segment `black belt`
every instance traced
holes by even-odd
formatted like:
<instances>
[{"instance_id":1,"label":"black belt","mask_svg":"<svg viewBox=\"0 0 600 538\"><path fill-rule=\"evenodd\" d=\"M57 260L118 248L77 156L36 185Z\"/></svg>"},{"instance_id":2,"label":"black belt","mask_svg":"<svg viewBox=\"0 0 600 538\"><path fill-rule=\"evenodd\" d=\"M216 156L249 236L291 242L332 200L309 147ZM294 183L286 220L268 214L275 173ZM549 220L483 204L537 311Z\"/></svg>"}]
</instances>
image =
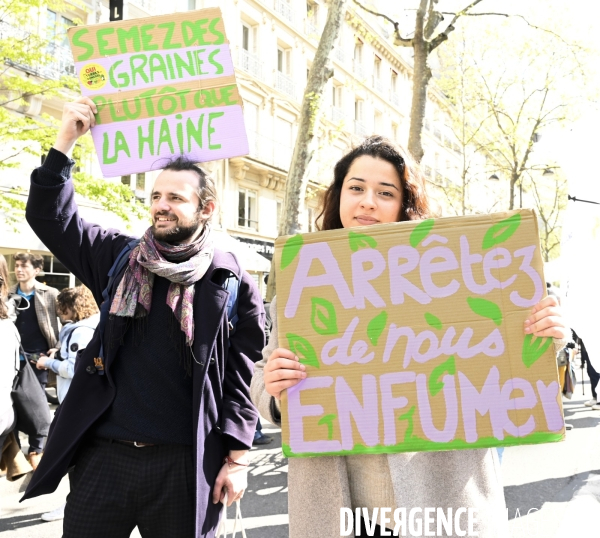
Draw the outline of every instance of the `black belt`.
<instances>
[{"instance_id":1,"label":"black belt","mask_svg":"<svg viewBox=\"0 0 600 538\"><path fill-rule=\"evenodd\" d=\"M132 441L120 440L112 439L111 441L114 443L126 445L127 446L139 448L154 447L158 446L157 444Z\"/></svg>"}]
</instances>

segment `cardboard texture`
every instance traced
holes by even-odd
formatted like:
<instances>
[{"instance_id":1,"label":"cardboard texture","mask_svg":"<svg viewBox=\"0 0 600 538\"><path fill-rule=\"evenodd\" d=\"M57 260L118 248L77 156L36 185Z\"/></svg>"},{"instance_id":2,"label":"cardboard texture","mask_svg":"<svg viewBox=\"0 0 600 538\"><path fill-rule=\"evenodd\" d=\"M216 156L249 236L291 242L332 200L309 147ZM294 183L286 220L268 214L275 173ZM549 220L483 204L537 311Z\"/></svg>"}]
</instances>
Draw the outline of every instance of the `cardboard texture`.
<instances>
[{"instance_id":1,"label":"cardboard texture","mask_svg":"<svg viewBox=\"0 0 600 538\"><path fill-rule=\"evenodd\" d=\"M283 452L291 457L448 450L551 442L564 439L564 422L553 339L525 336L524 323L534 306L546 295L536 218L531 209L489 215L433 219L313 233L279 238L275 243L278 307L278 334L280 346L292 350L306 366L308 377L282 395Z\"/></svg>"},{"instance_id":2,"label":"cardboard texture","mask_svg":"<svg viewBox=\"0 0 600 538\"><path fill-rule=\"evenodd\" d=\"M103 176L112 177L163 168L169 158L183 154L196 163L248 154L248 145L242 111L242 101L236 83L233 65L220 9L211 8L196 11L80 27L69 28L68 34L83 95L90 97L97 105L96 125L91 131Z\"/></svg>"}]
</instances>

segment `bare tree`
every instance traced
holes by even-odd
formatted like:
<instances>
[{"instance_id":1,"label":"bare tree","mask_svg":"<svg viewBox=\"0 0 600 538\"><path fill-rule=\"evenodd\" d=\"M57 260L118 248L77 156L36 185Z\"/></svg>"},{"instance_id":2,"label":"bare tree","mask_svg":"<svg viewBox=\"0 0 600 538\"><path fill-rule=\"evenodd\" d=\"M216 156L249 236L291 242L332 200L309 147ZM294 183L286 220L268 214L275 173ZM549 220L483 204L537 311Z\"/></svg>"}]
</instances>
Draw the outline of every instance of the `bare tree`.
<instances>
[{"instance_id":1,"label":"bare tree","mask_svg":"<svg viewBox=\"0 0 600 538\"><path fill-rule=\"evenodd\" d=\"M547 262L554 258L560 247L562 223L562 211L566 209L567 199L567 182L559 169L547 168L544 173L541 181L537 181L528 174L538 217L538 222L541 226L540 231L541 251L543 259Z\"/></svg>"},{"instance_id":2,"label":"bare tree","mask_svg":"<svg viewBox=\"0 0 600 538\"><path fill-rule=\"evenodd\" d=\"M326 83L333 75L333 70L330 64L330 56L340 32L341 27L345 16L347 4L346 0L331 0L329 5L327 18L312 65L309 71L307 84L304 93L301 108L300 123L286 183L285 195L280 224L279 235L293 235L300 230L299 218L301 201L305 196L308 181L307 173L314 151L315 134L318 127L322 96ZM270 301L275 293L275 265L273 262L269 276L267 293L267 297Z\"/></svg>"},{"instance_id":3,"label":"bare tree","mask_svg":"<svg viewBox=\"0 0 600 538\"><path fill-rule=\"evenodd\" d=\"M408 149L416 160L420 162L424 154L421 142L421 136L426 109L427 97L427 89L432 76L432 72L428 62L429 57L433 51L448 39L451 32L455 30L455 25L459 18L469 15L471 10L483 0L475 0L456 13L452 13L452 18L442 31L438 31L439 26L444 20L444 14L436 9L439 0L420 0L417 8L413 33L412 37L402 37L399 23L388 16L370 9L357 0L353 0L360 8L372 14L385 19L394 26L394 45L412 48L414 53L413 68L413 80Z\"/></svg>"}]
</instances>

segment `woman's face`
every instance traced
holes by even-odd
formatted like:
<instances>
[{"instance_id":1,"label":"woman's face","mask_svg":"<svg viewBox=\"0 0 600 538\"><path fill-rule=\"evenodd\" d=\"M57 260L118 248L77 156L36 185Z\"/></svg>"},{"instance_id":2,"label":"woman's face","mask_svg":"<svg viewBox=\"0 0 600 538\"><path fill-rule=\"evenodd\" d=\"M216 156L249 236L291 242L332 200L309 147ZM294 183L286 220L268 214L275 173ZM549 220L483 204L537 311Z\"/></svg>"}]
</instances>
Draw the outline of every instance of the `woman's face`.
<instances>
[{"instance_id":1,"label":"woman's face","mask_svg":"<svg viewBox=\"0 0 600 538\"><path fill-rule=\"evenodd\" d=\"M396 169L391 163L385 160L363 155L353 161L343 182L340 200L340 218L344 228L394 222L399 221L402 205L402 191L400 178Z\"/></svg>"}]
</instances>

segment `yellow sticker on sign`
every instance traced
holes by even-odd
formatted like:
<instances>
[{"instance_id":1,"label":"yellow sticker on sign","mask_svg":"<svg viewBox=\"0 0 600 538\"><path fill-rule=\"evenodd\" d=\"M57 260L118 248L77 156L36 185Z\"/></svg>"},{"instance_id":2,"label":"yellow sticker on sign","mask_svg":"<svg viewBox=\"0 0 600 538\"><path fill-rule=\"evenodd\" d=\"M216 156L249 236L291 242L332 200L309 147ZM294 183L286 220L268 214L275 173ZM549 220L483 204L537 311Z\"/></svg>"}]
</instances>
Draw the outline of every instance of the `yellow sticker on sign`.
<instances>
[{"instance_id":1,"label":"yellow sticker on sign","mask_svg":"<svg viewBox=\"0 0 600 538\"><path fill-rule=\"evenodd\" d=\"M108 76L105 68L97 63L91 63L86 65L81 69L80 76L80 80L83 85L89 89L95 90L100 89L106 84Z\"/></svg>"}]
</instances>

